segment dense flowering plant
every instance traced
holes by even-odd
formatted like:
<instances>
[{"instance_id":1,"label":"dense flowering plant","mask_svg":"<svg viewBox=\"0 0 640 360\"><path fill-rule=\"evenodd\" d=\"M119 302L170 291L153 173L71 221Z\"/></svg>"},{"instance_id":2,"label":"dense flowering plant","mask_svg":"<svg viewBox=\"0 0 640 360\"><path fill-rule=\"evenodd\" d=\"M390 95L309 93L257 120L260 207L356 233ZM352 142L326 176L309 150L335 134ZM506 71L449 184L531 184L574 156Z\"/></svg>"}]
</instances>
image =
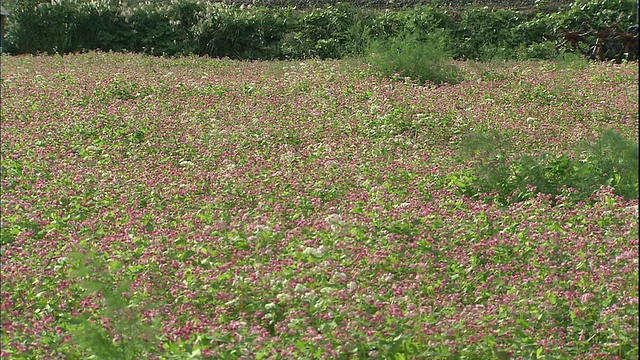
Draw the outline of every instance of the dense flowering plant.
<instances>
[{"instance_id":1,"label":"dense flowering plant","mask_svg":"<svg viewBox=\"0 0 640 360\"><path fill-rule=\"evenodd\" d=\"M457 63L467 74L458 85L425 86L383 79L366 66L343 61L251 62L197 58L163 59L127 54L86 53L78 56L2 57L1 150L1 300L3 358L202 358L273 359L540 358L624 359L638 356L638 200L619 197L605 185L581 203L570 200L571 188L554 197L541 192L508 206L462 196L455 185L441 180L452 173L463 173L479 160L463 161L458 148L466 133L499 131L522 155L552 152L570 156L574 145L609 128L638 142L638 64L591 64L579 66L545 62L488 64Z\"/></svg>"}]
</instances>

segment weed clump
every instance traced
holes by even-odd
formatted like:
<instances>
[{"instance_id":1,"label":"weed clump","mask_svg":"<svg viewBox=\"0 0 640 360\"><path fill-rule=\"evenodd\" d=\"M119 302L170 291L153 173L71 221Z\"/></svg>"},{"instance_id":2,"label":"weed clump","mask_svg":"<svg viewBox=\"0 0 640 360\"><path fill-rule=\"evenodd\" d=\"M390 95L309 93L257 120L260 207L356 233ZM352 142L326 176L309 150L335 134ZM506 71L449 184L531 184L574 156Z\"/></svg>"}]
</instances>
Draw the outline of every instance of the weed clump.
<instances>
[{"instance_id":1,"label":"weed clump","mask_svg":"<svg viewBox=\"0 0 640 360\"><path fill-rule=\"evenodd\" d=\"M467 156L472 155L477 161L469 172L454 174L446 181L450 184L457 186L464 195L475 198L484 198L506 204L527 200L539 193L555 196L562 195L574 201L584 201L602 186L613 187L614 193L627 199L638 199L638 143L624 137L613 130L607 129L595 140L585 142L579 146L575 156L547 153L535 156L525 155L514 157L509 155L507 146L500 143L506 140L498 133L489 133L471 134L462 142L462 149Z\"/></svg>"},{"instance_id":2,"label":"weed clump","mask_svg":"<svg viewBox=\"0 0 640 360\"><path fill-rule=\"evenodd\" d=\"M372 40L365 51L368 55L367 61L376 69L387 76L404 79L408 78L422 85L426 83L443 84L457 84L463 80L461 69L450 63L451 56L446 49L448 36L441 33L435 33L424 38L420 39L413 35L404 35L387 40Z\"/></svg>"}]
</instances>

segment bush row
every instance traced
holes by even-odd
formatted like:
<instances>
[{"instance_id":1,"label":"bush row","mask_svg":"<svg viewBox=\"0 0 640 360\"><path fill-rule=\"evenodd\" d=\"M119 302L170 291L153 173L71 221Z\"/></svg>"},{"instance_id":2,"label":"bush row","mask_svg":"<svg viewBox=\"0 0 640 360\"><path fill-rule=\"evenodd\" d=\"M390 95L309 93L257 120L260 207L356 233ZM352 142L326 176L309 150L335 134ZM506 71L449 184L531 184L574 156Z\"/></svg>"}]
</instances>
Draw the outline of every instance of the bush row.
<instances>
[{"instance_id":1,"label":"bush row","mask_svg":"<svg viewBox=\"0 0 640 360\"><path fill-rule=\"evenodd\" d=\"M302 10L293 7L241 6L195 0L176 0L126 6L114 1L61 0L53 3L36 0L25 0L18 2L7 2L11 15L6 36L7 51L11 53L64 53L90 50L142 52L154 55L177 56L191 54L242 59L277 59L313 57L332 58L361 55L370 42L411 35L415 39L432 38L435 32L455 59L524 58L548 58L556 55L557 45L562 39L561 34L606 26L615 26L625 29L637 22L637 4L636 0L584 0L575 2L568 11L527 15L512 9L470 6L454 13L439 5L425 5L403 10L373 10L344 3Z\"/></svg>"},{"instance_id":2,"label":"bush row","mask_svg":"<svg viewBox=\"0 0 640 360\"><path fill-rule=\"evenodd\" d=\"M425 5L447 6L451 8L461 8L469 5L480 6L487 6L497 8L519 8L524 9L536 7L553 8L557 9L569 4L566 0L337 0L234 0L215 0L215 2L238 6L286 7L291 6L301 9L307 9L321 7L327 4L334 4L340 2L363 8L394 9L400 9ZM150 0L126 0L129 5L149 2ZM167 0L151 0L157 2L162 2Z\"/></svg>"}]
</instances>

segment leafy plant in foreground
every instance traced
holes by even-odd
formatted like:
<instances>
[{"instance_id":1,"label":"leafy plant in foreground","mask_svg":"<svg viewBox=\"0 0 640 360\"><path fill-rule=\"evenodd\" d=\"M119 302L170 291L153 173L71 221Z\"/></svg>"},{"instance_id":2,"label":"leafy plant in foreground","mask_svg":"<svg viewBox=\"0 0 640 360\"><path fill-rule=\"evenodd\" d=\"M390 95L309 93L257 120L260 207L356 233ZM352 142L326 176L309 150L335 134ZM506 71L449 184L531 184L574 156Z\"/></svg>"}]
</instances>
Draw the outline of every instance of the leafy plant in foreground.
<instances>
[{"instance_id":1,"label":"leafy plant in foreground","mask_svg":"<svg viewBox=\"0 0 640 360\"><path fill-rule=\"evenodd\" d=\"M77 280L77 294L86 303L85 312L71 318L67 327L71 335L71 344L76 346L82 355L91 354L98 359L136 359L156 352L155 339L157 331L153 325L144 323L140 317L140 309L129 294L131 282L125 272L122 276L123 264L117 260L107 261L103 255L92 250L73 251L69 256L70 262L70 277ZM81 355L74 352L67 354L73 358Z\"/></svg>"},{"instance_id":2,"label":"leafy plant in foreground","mask_svg":"<svg viewBox=\"0 0 640 360\"><path fill-rule=\"evenodd\" d=\"M593 179L599 184L603 183L612 186L616 189L616 193L627 198L638 198L638 175L639 167L638 143L624 137L615 131L608 129L603 132L600 138L596 140L594 144L588 146L587 153L587 158L583 161L593 170L592 173L601 176Z\"/></svg>"},{"instance_id":3,"label":"leafy plant in foreground","mask_svg":"<svg viewBox=\"0 0 640 360\"><path fill-rule=\"evenodd\" d=\"M525 155L509 160L508 144L501 144L499 140L504 138L497 134L482 133L469 135L463 144L463 149L478 161L470 173L454 175L449 184L457 186L465 195L473 197L488 196L504 204L525 200L538 193L554 195L567 194L576 201L583 201L602 186L610 186L615 189L615 193L628 199L638 199L638 144L614 131L608 129L603 131L600 137L593 142L583 144L579 152L584 158L577 158L567 155L545 154L534 156Z\"/></svg>"}]
</instances>

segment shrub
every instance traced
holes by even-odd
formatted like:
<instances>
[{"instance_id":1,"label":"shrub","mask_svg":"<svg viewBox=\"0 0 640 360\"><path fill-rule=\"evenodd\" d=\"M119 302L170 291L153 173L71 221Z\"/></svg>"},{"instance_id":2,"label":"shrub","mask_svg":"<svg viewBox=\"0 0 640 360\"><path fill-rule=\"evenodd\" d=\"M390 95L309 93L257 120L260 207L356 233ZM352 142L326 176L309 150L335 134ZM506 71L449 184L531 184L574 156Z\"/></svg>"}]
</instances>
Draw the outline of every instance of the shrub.
<instances>
[{"instance_id":1,"label":"shrub","mask_svg":"<svg viewBox=\"0 0 640 360\"><path fill-rule=\"evenodd\" d=\"M623 29L637 23L638 8L636 0L576 0L569 10L564 12L559 12L553 15L558 22L559 29L575 31L586 31L598 28L602 26L618 26Z\"/></svg>"},{"instance_id":2,"label":"shrub","mask_svg":"<svg viewBox=\"0 0 640 360\"><path fill-rule=\"evenodd\" d=\"M69 34L71 41L73 51L86 50L95 50L99 49L105 51L113 50L116 51L123 51L129 49L133 49L133 45L131 41L131 30L120 8L107 3L87 3L79 5L77 15L70 25L70 30Z\"/></svg>"},{"instance_id":3,"label":"shrub","mask_svg":"<svg viewBox=\"0 0 640 360\"><path fill-rule=\"evenodd\" d=\"M450 57L447 51L447 44L449 40L445 32L438 32L420 39L410 34L405 34L387 41L373 41L368 45L366 53L368 54L367 61L376 69L388 76L403 78L408 77L421 84L428 82L439 84L456 84L462 80L462 73L457 67L449 63Z\"/></svg>"},{"instance_id":4,"label":"shrub","mask_svg":"<svg viewBox=\"0 0 640 360\"><path fill-rule=\"evenodd\" d=\"M130 36L132 41L131 50L138 52L142 52L154 55L175 55L190 54L195 49L192 45L188 21L185 25L180 20L181 15L180 11L173 11L174 4L168 5L141 5L128 9L126 12L127 21L131 29ZM179 7L186 3L178 2Z\"/></svg>"},{"instance_id":5,"label":"shrub","mask_svg":"<svg viewBox=\"0 0 640 360\"><path fill-rule=\"evenodd\" d=\"M457 58L487 60L491 58L494 49L503 49L503 51L514 47L513 29L522 21L519 17L517 12L511 10L503 9L492 10L486 7L482 8L470 8L462 13L460 24L453 30L453 34L456 39L457 45L455 56Z\"/></svg>"},{"instance_id":6,"label":"shrub","mask_svg":"<svg viewBox=\"0 0 640 360\"><path fill-rule=\"evenodd\" d=\"M517 49L514 52L515 57L520 60L552 60L558 59L562 55L556 47L555 42L551 41L547 41L539 43L534 43L527 46L522 45Z\"/></svg>"},{"instance_id":7,"label":"shrub","mask_svg":"<svg viewBox=\"0 0 640 360\"><path fill-rule=\"evenodd\" d=\"M297 57L340 58L349 54L348 50L351 44L360 40L362 34L355 31L362 16L361 12L353 6L340 3L336 5L328 5L320 9L314 9L299 16L296 20L294 30L288 33L284 40L282 48L286 57Z\"/></svg>"},{"instance_id":8,"label":"shrub","mask_svg":"<svg viewBox=\"0 0 640 360\"><path fill-rule=\"evenodd\" d=\"M593 174L596 174L600 178L589 178L585 180L593 179L596 184L604 184L612 186L616 189L616 193L627 198L638 198L638 176L639 166L638 143L624 137L620 134L612 130L608 129L602 133L601 137L592 144L586 144L586 157L583 161ZM589 186L594 185L588 183Z\"/></svg>"},{"instance_id":9,"label":"shrub","mask_svg":"<svg viewBox=\"0 0 640 360\"><path fill-rule=\"evenodd\" d=\"M522 45L526 47L535 44L544 43L552 37L558 24L555 18L547 14L538 13L533 19L516 25L512 30L513 45Z\"/></svg>"},{"instance_id":10,"label":"shrub","mask_svg":"<svg viewBox=\"0 0 640 360\"><path fill-rule=\"evenodd\" d=\"M575 53L565 52L561 52L559 56L554 60L556 60L555 65L557 69L566 69L583 70L588 68L590 64L588 59L580 55Z\"/></svg>"},{"instance_id":11,"label":"shrub","mask_svg":"<svg viewBox=\"0 0 640 360\"><path fill-rule=\"evenodd\" d=\"M398 35L404 31L405 24L401 16L396 12L385 10L373 14L369 17L367 33L370 39L388 40Z\"/></svg>"},{"instance_id":12,"label":"shrub","mask_svg":"<svg viewBox=\"0 0 640 360\"><path fill-rule=\"evenodd\" d=\"M397 13L398 21L402 23L404 26L403 30L407 32L412 33L419 37L423 37L442 29L446 29L451 30L455 29L457 25L452 16L441 8L430 6L421 6L410 10L401 11Z\"/></svg>"},{"instance_id":13,"label":"shrub","mask_svg":"<svg viewBox=\"0 0 640 360\"><path fill-rule=\"evenodd\" d=\"M34 54L44 52L49 54L60 53L71 51L69 37L69 21L76 16L74 5L66 1L53 4L49 3L41 3L37 0L27 0L17 4L11 10L11 21L8 21L6 39L8 52L13 53L17 52Z\"/></svg>"},{"instance_id":14,"label":"shrub","mask_svg":"<svg viewBox=\"0 0 640 360\"><path fill-rule=\"evenodd\" d=\"M638 143L623 137L618 133L609 129L602 132L598 139L582 144L576 153L582 155L578 158L566 155L546 154L535 156L525 155L513 158L510 154L510 144L504 142L506 138L497 133L472 133L462 142L462 148L466 156L476 158L475 164L470 173L458 174L447 180L450 184L455 184L465 195L476 198L483 197L505 204L524 200L540 192L556 196L567 192L575 201L584 201L602 186L610 186L614 188L615 193L628 199L638 199ZM564 189L573 189L568 192Z\"/></svg>"},{"instance_id":15,"label":"shrub","mask_svg":"<svg viewBox=\"0 0 640 360\"><path fill-rule=\"evenodd\" d=\"M259 59L280 57L279 47L285 34L292 26L292 9L275 9L271 10L266 8L248 9L242 9L230 6L209 3L198 15L198 24L194 27L195 40L197 44L197 53L218 57L225 57L245 59Z\"/></svg>"}]
</instances>

